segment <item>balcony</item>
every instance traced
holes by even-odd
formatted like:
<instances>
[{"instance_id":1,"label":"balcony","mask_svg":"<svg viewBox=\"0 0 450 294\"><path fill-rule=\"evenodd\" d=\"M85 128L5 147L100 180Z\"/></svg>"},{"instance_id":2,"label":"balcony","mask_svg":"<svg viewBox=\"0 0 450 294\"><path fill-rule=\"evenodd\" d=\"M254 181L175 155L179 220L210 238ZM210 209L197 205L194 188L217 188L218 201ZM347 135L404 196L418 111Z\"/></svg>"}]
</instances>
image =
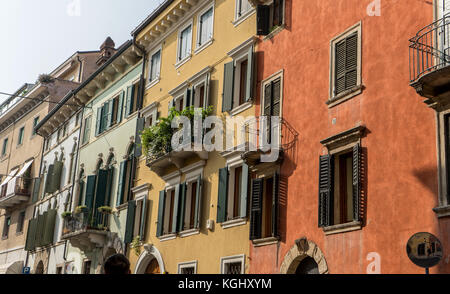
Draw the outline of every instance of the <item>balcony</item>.
<instances>
[{"instance_id":1,"label":"balcony","mask_svg":"<svg viewBox=\"0 0 450 294\"><path fill-rule=\"evenodd\" d=\"M91 217L92 213L84 211L86 212L76 213L72 215L64 218L62 235L62 239L69 240L72 246L79 248L83 251L90 251L95 248L104 247L107 243L110 232L109 231L109 215L106 214L98 213L93 217Z\"/></svg>"},{"instance_id":2,"label":"balcony","mask_svg":"<svg viewBox=\"0 0 450 294\"><path fill-rule=\"evenodd\" d=\"M450 102L450 14L443 18L427 26L419 31L414 37L410 39L409 53L410 65L410 85L415 88L418 94L426 98L424 102L432 107Z\"/></svg>"},{"instance_id":3,"label":"balcony","mask_svg":"<svg viewBox=\"0 0 450 294\"><path fill-rule=\"evenodd\" d=\"M13 207L22 203L26 202L30 199L32 183L32 179L24 178L14 178L6 184L1 186L0 195L0 208L5 209Z\"/></svg>"}]
</instances>

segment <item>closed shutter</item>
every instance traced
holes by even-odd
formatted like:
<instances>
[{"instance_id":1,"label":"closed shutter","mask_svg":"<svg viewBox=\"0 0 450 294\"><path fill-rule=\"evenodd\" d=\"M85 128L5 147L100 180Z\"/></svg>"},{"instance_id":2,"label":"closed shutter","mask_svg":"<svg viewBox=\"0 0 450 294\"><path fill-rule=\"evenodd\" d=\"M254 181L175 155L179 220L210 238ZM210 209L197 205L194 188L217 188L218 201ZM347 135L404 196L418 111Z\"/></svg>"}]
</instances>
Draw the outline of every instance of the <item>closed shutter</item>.
<instances>
[{"instance_id":1,"label":"closed shutter","mask_svg":"<svg viewBox=\"0 0 450 294\"><path fill-rule=\"evenodd\" d=\"M120 169L118 183L117 193L116 206L119 206L124 203L124 197L126 177L126 169L128 161L122 161L120 165Z\"/></svg>"},{"instance_id":2,"label":"closed shutter","mask_svg":"<svg viewBox=\"0 0 450 294\"><path fill-rule=\"evenodd\" d=\"M37 226L37 219L31 219L28 224L27 235L25 247L26 252L27 251L31 251L35 249Z\"/></svg>"},{"instance_id":3,"label":"closed shutter","mask_svg":"<svg viewBox=\"0 0 450 294\"><path fill-rule=\"evenodd\" d=\"M177 231L179 232L184 230L184 219L185 215L186 195L187 187L186 183L182 183L179 188L180 190L179 212L178 216Z\"/></svg>"},{"instance_id":4,"label":"closed shutter","mask_svg":"<svg viewBox=\"0 0 450 294\"><path fill-rule=\"evenodd\" d=\"M163 235L164 225L163 220L164 216L165 204L165 197L166 195L165 190L161 190L159 194L159 199L158 214L157 227L157 231L156 236L159 237Z\"/></svg>"},{"instance_id":5,"label":"closed shutter","mask_svg":"<svg viewBox=\"0 0 450 294\"><path fill-rule=\"evenodd\" d=\"M122 91L119 97L118 105L117 116L117 123L120 123L122 120L123 111L124 101L125 92L123 91Z\"/></svg>"},{"instance_id":6,"label":"closed shutter","mask_svg":"<svg viewBox=\"0 0 450 294\"><path fill-rule=\"evenodd\" d=\"M105 203L104 205L108 206L112 206L112 195L114 174L115 169L114 167L110 167L107 171L107 177L106 192L106 196Z\"/></svg>"},{"instance_id":7,"label":"closed shutter","mask_svg":"<svg viewBox=\"0 0 450 294\"><path fill-rule=\"evenodd\" d=\"M264 91L264 108L263 115L266 116L271 116L272 97L272 83L269 83L265 86Z\"/></svg>"},{"instance_id":8,"label":"closed shutter","mask_svg":"<svg viewBox=\"0 0 450 294\"><path fill-rule=\"evenodd\" d=\"M250 231L250 240L260 239L262 235L262 212L263 206L262 202L263 192L263 179L254 179L252 182L252 187L251 208Z\"/></svg>"},{"instance_id":9,"label":"closed shutter","mask_svg":"<svg viewBox=\"0 0 450 294\"><path fill-rule=\"evenodd\" d=\"M44 232L42 246L46 246L52 244L54 240L54 234L57 211L56 209L48 210L45 220Z\"/></svg>"},{"instance_id":10,"label":"closed shutter","mask_svg":"<svg viewBox=\"0 0 450 294\"><path fill-rule=\"evenodd\" d=\"M39 195L40 190L41 178L35 178L34 181L33 190L32 199L32 203L36 203L38 201Z\"/></svg>"},{"instance_id":11,"label":"closed shutter","mask_svg":"<svg viewBox=\"0 0 450 294\"><path fill-rule=\"evenodd\" d=\"M91 175L87 177L86 193L85 198L85 206L89 209L87 210L92 211L93 206L94 202L95 184L96 180L96 176L95 175Z\"/></svg>"},{"instance_id":12,"label":"closed shutter","mask_svg":"<svg viewBox=\"0 0 450 294\"><path fill-rule=\"evenodd\" d=\"M148 205L149 200L146 198L145 197L142 201L142 210L140 226L139 233L140 239L141 241L145 240L146 232L147 215Z\"/></svg>"},{"instance_id":13,"label":"closed shutter","mask_svg":"<svg viewBox=\"0 0 450 294\"><path fill-rule=\"evenodd\" d=\"M47 193L53 193L48 191L52 190L51 189L51 184L52 178L54 167L54 165L52 164L50 164L48 170L47 169L47 174L45 180L44 190L44 194Z\"/></svg>"},{"instance_id":14,"label":"closed shutter","mask_svg":"<svg viewBox=\"0 0 450 294\"><path fill-rule=\"evenodd\" d=\"M178 218L179 218L181 214L180 207L181 186L180 184L179 186L175 188L175 196L173 208L174 209L172 221L172 227L171 225L172 232L168 232L171 233L176 233L178 229L177 225L178 223Z\"/></svg>"},{"instance_id":15,"label":"closed shutter","mask_svg":"<svg viewBox=\"0 0 450 294\"><path fill-rule=\"evenodd\" d=\"M184 100L183 98L183 109L185 109L191 105L191 90L190 88L186 89L185 98Z\"/></svg>"},{"instance_id":16,"label":"closed shutter","mask_svg":"<svg viewBox=\"0 0 450 294\"><path fill-rule=\"evenodd\" d=\"M195 108L195 97L196 93L194 85L192 88L191 86L190 93L190 104L189 102L188 106L194 106ZM201 104L200 100L199 103Z\"/></svg>"},{"instance_id":17,"label":"closed shutter","mask_svg":"<svg viewBox=\"0 0 450 294\"><path fill-rule=\"evenodd\" d=\"M279 79L273 82L272 94L272 98L271 107L272 108L271 113L272 116L280 116L281 114L281 79Z\"/></svg>"},{"instance_id":18,"label":"closed shutter","mask_svg":"<svg viewBox=\"0 0 450 294\"><path fill-rule=\"evenodd\" d=\"M143 97L145 82L145 78L141 75L140 81L139 82L137 98L136 104L138 104L135 107L136 110L140 110L142 108L143 102Z\"/></svg>"},{"instance_id":19,"label":"closed shutter","mask_svg":"<svg viewBox=\"0 0 450 294\"><path fill-rule=\"evenodd\" d=\"M247 164L243 164L242 167L241 191L240 206L240 217L243 218L247 217L247 213L248 193L248 188L249 172L249 168Z\"/></svg>"},{"instance_id":20,"label":"closed shutter","mask_svg":"<svg viewBox=\"0 0 450 294\"><path fill-rule=\"evenodd\" d=\"M196 194L195 212L194 219L194 228L196 229L200 229L201 213L202 205L201 207L202 199L202 179L200 175L197 180L197 189L195 192ZM192 192L193 194L194 192L194 191Z\"/></svg>"},{"instance_id":21,"label":"closed shutter","mask_svg":"<svg viewBox=\"0 0 450 294\"><path fill-rule=\"evenodd\" d=\"M101 215L98 211L98 208L104 206L106 202L106 195L108 176L108 171L106 170L98 170L97 181L97 183L95 191L95 205L93 213L95 221L94 226L95 226L101 223Z\"/></svg>"},{"instance_id":22,"label":"closed shutter","mask_svg":"<svg viewBox=\"0 0 450 294\"><path fill-rule=\"evenodd\" d=\"M135 219L136 205L136 201L133 200L128 202L127 216L126 225L126 229L125 234L124 243L127 244L131 243L133 240L133 232Z\"/></svg>"},{"instance_id":23,"label":"closed shutter","mask_svg":"<svg viewBox=\"0 0 450 294\"><path fill-rule=\"evenodd\" d=\"M136 140L135 139L134 149L135 147L134 154L137 159L138 158L142 155L142 141L141 134L144 129L145 125L145 118L138 118L137 121Z\"/></svg>"},{"instance_id":24,"label":"closed shutter","mask_svg":"<svg viewBox=\"0 0 450 294\"><path fill-rule=\"evenodd\" d=\"M100 133L101 133L105 132L108 128L108 119L109 103L105 103L102 108L102 117Z\"/></svg>"},{"instance_id":25,"label":"closed shutter","mask_svg":"<svg viewBox=\"0 0 450 294\"><path fill-rule=\"evenodd\" d=\"M357 85L358 44L358 36L356 32L348 37L339 42L335 46L335 96Z\"/></svg>"},{"instance_id":26,"label":"closed shutter","mask_svg":"<svg viewBox=\"0 0 450 294\"><path fill-rule=\"evenodd\" d=\"M83 195L84 190L85 182L80 180L79 182L78 189L78 204L76 205L80 206L82 205Z\"/></svg>"},{"instance_id":27,"label":"closed shutter","mask_svg":"<svg viewBox=\"0 0 450 294\"><path fill-rule=\"evenodd\" d=\"M43 236L44 232L45 220L46 213L42 214L44 215L39 215L37 219L36 240L35 243L36 248L37 247L41 247L43 243Z\"/></svg>"},{"instance_id":28,"label":"closed shutter","mask_svg":"<svg viewBox=\"0 0 450 294\"><path fill-rule=\"evenodd\" d=\"M223 100L222 107L222 112L227 112L232 110L233 104L234 81L234 63L235 62L225 63L224 70Z\"/></svg>"},{"instance_id":29,"label":"closed shutter","mask_svg":"<svg viewBox=\"0 0 450 294\"><path fill-rule=\"evenodd\" d=\"M334 214L333 182L333 156L330 155L320 156L319 171L319 227L325 227L329 226L333 224Z\"/></svg>"},{"instance_id":30,"label":"closed shutter","mask_svg":"<svg viewBox=\"0 0 450 294\"><path fill-rule=\"evenodd\" d=\"M353 157L352 161L353 167L352 166L353 178L353 221L361 221L361 165L361 149L360 144L356 144L353 149Z\"/></svg>"},{"instance_id":31,"label":"closed shutter","mask_svg":"<svg viewBox=\"0 0 450 294\"><path fill-rule=\"evenodd\" d=\"M126 107L125 108L125 117L129 116L131 113L133 108L133 104L134 88L133 86L129 86L127 89Z\"/></svg>"},{"instance_id":32,"label":"closed shutter","mask_svg":"<svg viewBox=\"0 0 450 294\"><path fill-rule=\"evenodd\" d=\"M107 109L107 125L106 123L107 128L110 128L112 126L113 120L113 114L115 110L114 109L114 100L111 100L105 105Z\"/></svg>"},{"instance_id":33,"label":"closed shutter","mask_svg":"<svg viewBox=\"0 0 450 294\"><path fill-rule=\"evenodd\" d=\"M254 52L254 48L252 45L248 50L248 64L246 86L246 92L245 101L248 102L252 100L253 99L254 81L254 73L255 63Z\"/></svg>"},{"instance_id":34,"label":"closed shutter","mask_svg":"<svg viewBox=\"0 0 450 294\"><path fill-rule=\"evenodd\" d=\"M226 221L227 212L228 184L228 168L226 167L219 170L219 189L218 194L217 215L217 223L221 223Z\"/></svg>"},{"instance_id":35,"label":"closed shutter","mask_svg":"<svg viewBox=\"0 0 450 294\"><path fill-rule=\"evenodd\" d=\"M210 82L211 74L209 73L208 72L205 84L205 95L203 103L203 107L206 108L210 105L210 96L209 98L210 92Z\"/></svg>"},{"instance_id":36,"label":"closed shutter","mask_svg":"<svg viewBox=\"0 0 450 294\"><path fill-rule=\"evenodd\" d=\"M101 132L102 113L102 107L98 107L100 108L97 108L97 114L96 125L95 136L98 136Z\"/></svg>"},{"instance_id":37,"label":"closed shutter","mask_svg":"<svg viewBox=\"0 0 450 294\"><path fill-rule=\"evenodd\" d=\"M273 187L272 208L272 237L279 237L279 232L278 228L279 222L279 193L280 179L280 175L277 173L275 173L273 183Z\"/></svg>"},{"instance_id":38,"label":"closed shutter","mask_svg":"<svg viewBox=\"0 0 450 294\"><path fill-rule=\"evenodd\" d=\"M127 201L131 199L132 193L131 189L132 190L134 183L135 174L136 170L137 160L133 155L129 160L128 163L130 167L130 174L128 180L129 181L127 194Z\"/></svg>"},{"instance_id":39,"label":"closed shutter","mask_svg":"<svg viewBox=\"0 0 450 294\"><path fill-rule=\"evenodd\" d=\"M51 176L48 193L53 193L60 189L61 185L61 176L64 163L60 161L56 161L54 164L53 172Z\"/></svg>"},{"instance_id":40,"label":"closed shutter","mask_svg":"<svg viewBox=\"0 0 450 294\"><path fill-rule=\"evenodd\" d=\"M266 5L258 5L257 8L257 35L261 36L265 36L269 34L270 14L270 6Z\"/></svg>"}]
</instances>

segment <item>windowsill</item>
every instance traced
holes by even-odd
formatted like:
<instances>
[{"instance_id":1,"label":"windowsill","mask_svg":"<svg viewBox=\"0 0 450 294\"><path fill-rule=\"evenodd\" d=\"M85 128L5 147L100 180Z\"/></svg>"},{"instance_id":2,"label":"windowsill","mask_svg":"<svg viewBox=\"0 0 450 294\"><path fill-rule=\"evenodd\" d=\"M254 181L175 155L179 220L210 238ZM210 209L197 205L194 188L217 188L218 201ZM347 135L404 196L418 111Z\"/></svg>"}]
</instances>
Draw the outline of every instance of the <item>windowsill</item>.
<instances>
[{"instance_id":1,"label":"windowsill","mask_svg":"<svg viewBox=\"0 0 450 294\"><path fill-rule=\"evenodd\" d=\"M213 37L212 39L211 37L210 40L201 45L195 49L194 54L196 55L211 45L214 41Z\"/></svg>"},{"instance_id":2,"label":"windowsill","mask_svg":"<svg viewBox=\"0 0 450 294\"><path fill-rule=\"evenodd\" d=\"M116 206L117 211L119 211L119 212L126 209L128 207L128 203L123 203L125 204L122 204L118 206Z\"/></svg>"},{"instance_id":3,"label":"windowsill","mask_svg":"<svg viewBox=\"0 0 450 294\"><path fill-rule=\"evenodd\" d=\"M329 99L326 103L327 104L329 108L331 108L348 100L361 93L362 93L362 85L358 85L341 93Z\"/></svg>"},{"instance_id":4,"label":"windowsill","mask_svg":"<svg viewBox=\"0 0 450 294\"><path fill-rule=\"evenodd\" d=\"M179 68L191 59L192 55L190 52L188 55L181 60L178 61L175 65L175 69L178 69Z\"/></svg>"},{"instance_id":5,"label":"windowsill","mask_svg":"<svg viewBox=\"0 0 450 294\"><path fill-rule=\"evenodd\" d=\"M245 225L247 223L247 219L245 218L240 218L231 220L221 223L221 225L222 229L226 229L239 226Z\"/></svg>"},{"instance_id":6,"label":"windowsill","mask_svg":"<svg viewBox=\"0 0 450 294\"><path fill-rule=\"evenodd\" d=\"M160 82L160 77L156 78L155 80L151 81L149 81L149 83L146 88L146 90L150 89L151 88Z\"/></svg>"},{"instance_id":7,"label":"windowsill","mask_svg":"<svg viewBox=\"0 0 450 294\"><path fill-rule=\"evenodd\" d=\"M446 217L450 216L450 205L445 205L447 206L441 206L434 208L433 209L433 210L436 214L438 218Z\"/></svg>"},{"instance_id":8,"label":"windowsill","mask_svg":"<svg viewBox=\"0 0 450 294\"><path fill-rule=\"evenodd\" d=\"M255 13L256 13L256 9L253 8L243 14L237 18L232 22L234 26L235 27L236 27L247 19L252 15Z\"/></svg>"},{"instance_id":9,"label":"windowsill","mask_svg":"<svg viewBox=\"0 0 450 294\"><path fill-rule=\"evenodd\" d=\"M20 236L23 235L23 231L21 232L16 232L16 236Z\"/></svg>"},{"instance_id":10,"label":"windowsill","mask_svg":"<svg viewBox=\"0 0 450 294\"><path fill-rule=\"evenodd\" d=\"M335 234L348 232L362 229L362 223L358 221L354 221L348 223L335 225L323 228L325 235L330 235Z\"/></svg>"},{"instance_id":11,"label":"windowsill","mask_svg":"<svg viewBox=\"0 0 450 294\"><path fill-rule=\"evenodd\" d=\"M234 116L252 107L253 104L252 101L248 101L250 102L246 102L239 106L231 110L230 113L231 116Z\"/></svg>"},{"instance_id":12,"label":"windowsill","mask_svg":"<svg viewBox=\"0 0 450 294\"><path fill-rule=\"evenodd\" d=\"M188 237L194 235L200 234L200 230L198 229L189 229L191 230L186 230L179 233L179 237L183 238Z\"/></svg>"},{"instance_id":13,"label":"windowsill","mask_svg":"<svg viewBox=\"0 0 450 294\"><path fill-rule=\"evenodd\" d=\"M271 245L277 244L279 242L279 238L275 237L267 237L269 238L265 238L254 240L252 241L254 246L255 247L259 247Z\"/></svg>"},{"instance_id":14,"label":"windowsill","mask_svg":"<svg viewBox=\"0 0 450 294\"><path fill-rule=\"evenodd\" d=\"M158 238L160 241L161 242L167 241L171 240L176 239L176 234L170 234L166 235L158 237Z\"/></svg>"},{"instance_id":15,"label":"windowsill","mask_svg":"<svg viewBox=\"0 0 450 294\"><path fill-rule=\"evenodd\" d=\"M285 29L285 24L284 24L280 26L278 26L272 31L267 35L263 37L263 41L265 41L271 39L276 35Z\"/></svg>"}]
</instances>

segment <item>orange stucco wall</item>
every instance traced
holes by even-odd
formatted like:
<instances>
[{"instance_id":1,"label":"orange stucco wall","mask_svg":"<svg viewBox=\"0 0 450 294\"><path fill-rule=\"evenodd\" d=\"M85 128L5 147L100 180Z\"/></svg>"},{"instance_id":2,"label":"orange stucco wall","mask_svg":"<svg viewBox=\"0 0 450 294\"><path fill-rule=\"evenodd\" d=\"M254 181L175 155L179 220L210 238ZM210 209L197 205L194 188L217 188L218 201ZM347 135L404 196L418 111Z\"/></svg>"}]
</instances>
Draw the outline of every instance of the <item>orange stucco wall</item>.
<instances>
[{"instance_id":1,"label":"orange stucco wall","mask_svg":"<svg viewBox=\"0 0 450 294\"><path fill-rule=\"evenodd\" d=\"M377 252L381 258L381 273L423 273L424 270L414 265L406 256L406 244L410 236L416 232L427 231L437 235L444 247L444 257L439 266L432 268L431 273L450 273L450 217L438 219L432 208L438 206L438 191L436 117L435 112L424 104L422 99L409 84L409 65L408 40L422 28L433 22L433 1L381 1L381 16L368 16L366 10L370 0L342 0L299 1L286 0L286 28L272 39L259 42L258 85L260 90L262 80L284 68L283 117L300 135L294 152L289 153L282 166L282 174L288 178L287 199L280 204L280 227L282 240L278 246L251 247L250 261L250 273L278 273L284 257L297 238L306 237L320 247L326 259L330 273L365 273L368 265L367 255L371 252ZM362 230L326 236L318 226L318 190L319 156L326 152L320 141L356 126L361 123L367 127L366 135L362 140L366 170L365 185L367 200L365 223ZM330 40L361 20L362 25L362 75L363 93L331 109L325 103L329 96Z\"/></svg>"}]
</instances>

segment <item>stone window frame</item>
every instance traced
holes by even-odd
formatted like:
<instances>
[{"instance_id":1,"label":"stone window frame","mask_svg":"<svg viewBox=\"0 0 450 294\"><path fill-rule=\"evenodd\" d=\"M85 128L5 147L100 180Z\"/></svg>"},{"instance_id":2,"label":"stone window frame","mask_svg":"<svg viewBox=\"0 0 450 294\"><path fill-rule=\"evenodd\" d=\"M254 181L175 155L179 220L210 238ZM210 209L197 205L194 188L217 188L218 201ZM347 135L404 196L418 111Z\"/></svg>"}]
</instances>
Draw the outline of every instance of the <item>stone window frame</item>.
<instances>
[{"instance_id":1,"label":"stone window frame","mask_svg":"<svg viewBox=\"0 0 450 294\"><path fill-rule=\"evenodd\" d=\"M225 257L221 257L220 260L220 272L221 274L225 274L225 268L226 264L233 263L241 262L241 274L245 274L245 254L240 254L242 255L237 255Z\"/></svg>"},{"instance_id":2,"label":"stone window frame","mask_svg":"<svg viewBox=\"0 0 450 294\"><path fill-rule=\"evenodd\" d=\"M333 38L330 42L330 64L329 73L330 77L329 84L329 95L328 100L326 103L330 109L331 108L344 102L362 93L363 86L362 85L362 21L359 22L346 29L343 33L341 33ZM335 48L336 44L351 35L357 31L358 36L357 67L357 85L351 89L349 89L337 95L334 94L335 86Z\"/></svg>"},{"instance_id":3,"label":"stone window frame","mask_svg":"<svg viewBox=\"0 0 450 294\"><path fill-rule=\"evenodd\" d=\"M148 63L148 68L147 75L148 73L147 79L148 83L146 87L146 91L147 90L151 88L160 82L161 78L162 60L162 56L163 48L162 44L153 49L148 55L149 56ZM153 64L152 65L152 60L153 56L157 54L159 51L160 56L158 73L155 79L151 80L151 75Z\"/></svg>"},{"instance_id":4,"label":"stone window frame","mask_svg":"<svg viewBox=\"0 0 450 294\"><path fill-rule=\"evenodd\" d=\"M195 55L199 53L211 45L214 41L214 32L215 10L215 1L213 1L210 3L200 11L198 12L196 17L197 19L197 29L195 47L194 52L193 52ZM201 38L200 23L201 17L207 12L208 12L211 8L212 10L212 34L210 38L202 44L199 44L200 36Z\"/></svg>"},{"instance_id":5,"label":"stone window frame","mask_svg":"<svg viewBox=\"0 0 450 294\"><path fill-rule=\"evenodd\" d=\"M438 218L450 216L450 195L447 195L448 187L449 183L447 181L447 174L450 170L450 167L449 167L446 159L447 151L445 139L445 128L446 130L445 122L445 118L447 115L450 116L450 106L445 109L437 109L436 116L436 120L437 126L436 130L437 134L438 163L438 206L432 209L436 214Z\"/></svg>"},{"instance_id":6,"label":"stone window frame","mask_svg":"<svg viewBox=\"0 0 450 294\"><path fill-rule=\"evenodd\" d=\"M194 268L194 274L197 274L198 262L196 259L195 261L185 262L178 263L177 269L178 267L177 274L182 274L182 269L187 268Z\"/></svg>"}]
</instances>

